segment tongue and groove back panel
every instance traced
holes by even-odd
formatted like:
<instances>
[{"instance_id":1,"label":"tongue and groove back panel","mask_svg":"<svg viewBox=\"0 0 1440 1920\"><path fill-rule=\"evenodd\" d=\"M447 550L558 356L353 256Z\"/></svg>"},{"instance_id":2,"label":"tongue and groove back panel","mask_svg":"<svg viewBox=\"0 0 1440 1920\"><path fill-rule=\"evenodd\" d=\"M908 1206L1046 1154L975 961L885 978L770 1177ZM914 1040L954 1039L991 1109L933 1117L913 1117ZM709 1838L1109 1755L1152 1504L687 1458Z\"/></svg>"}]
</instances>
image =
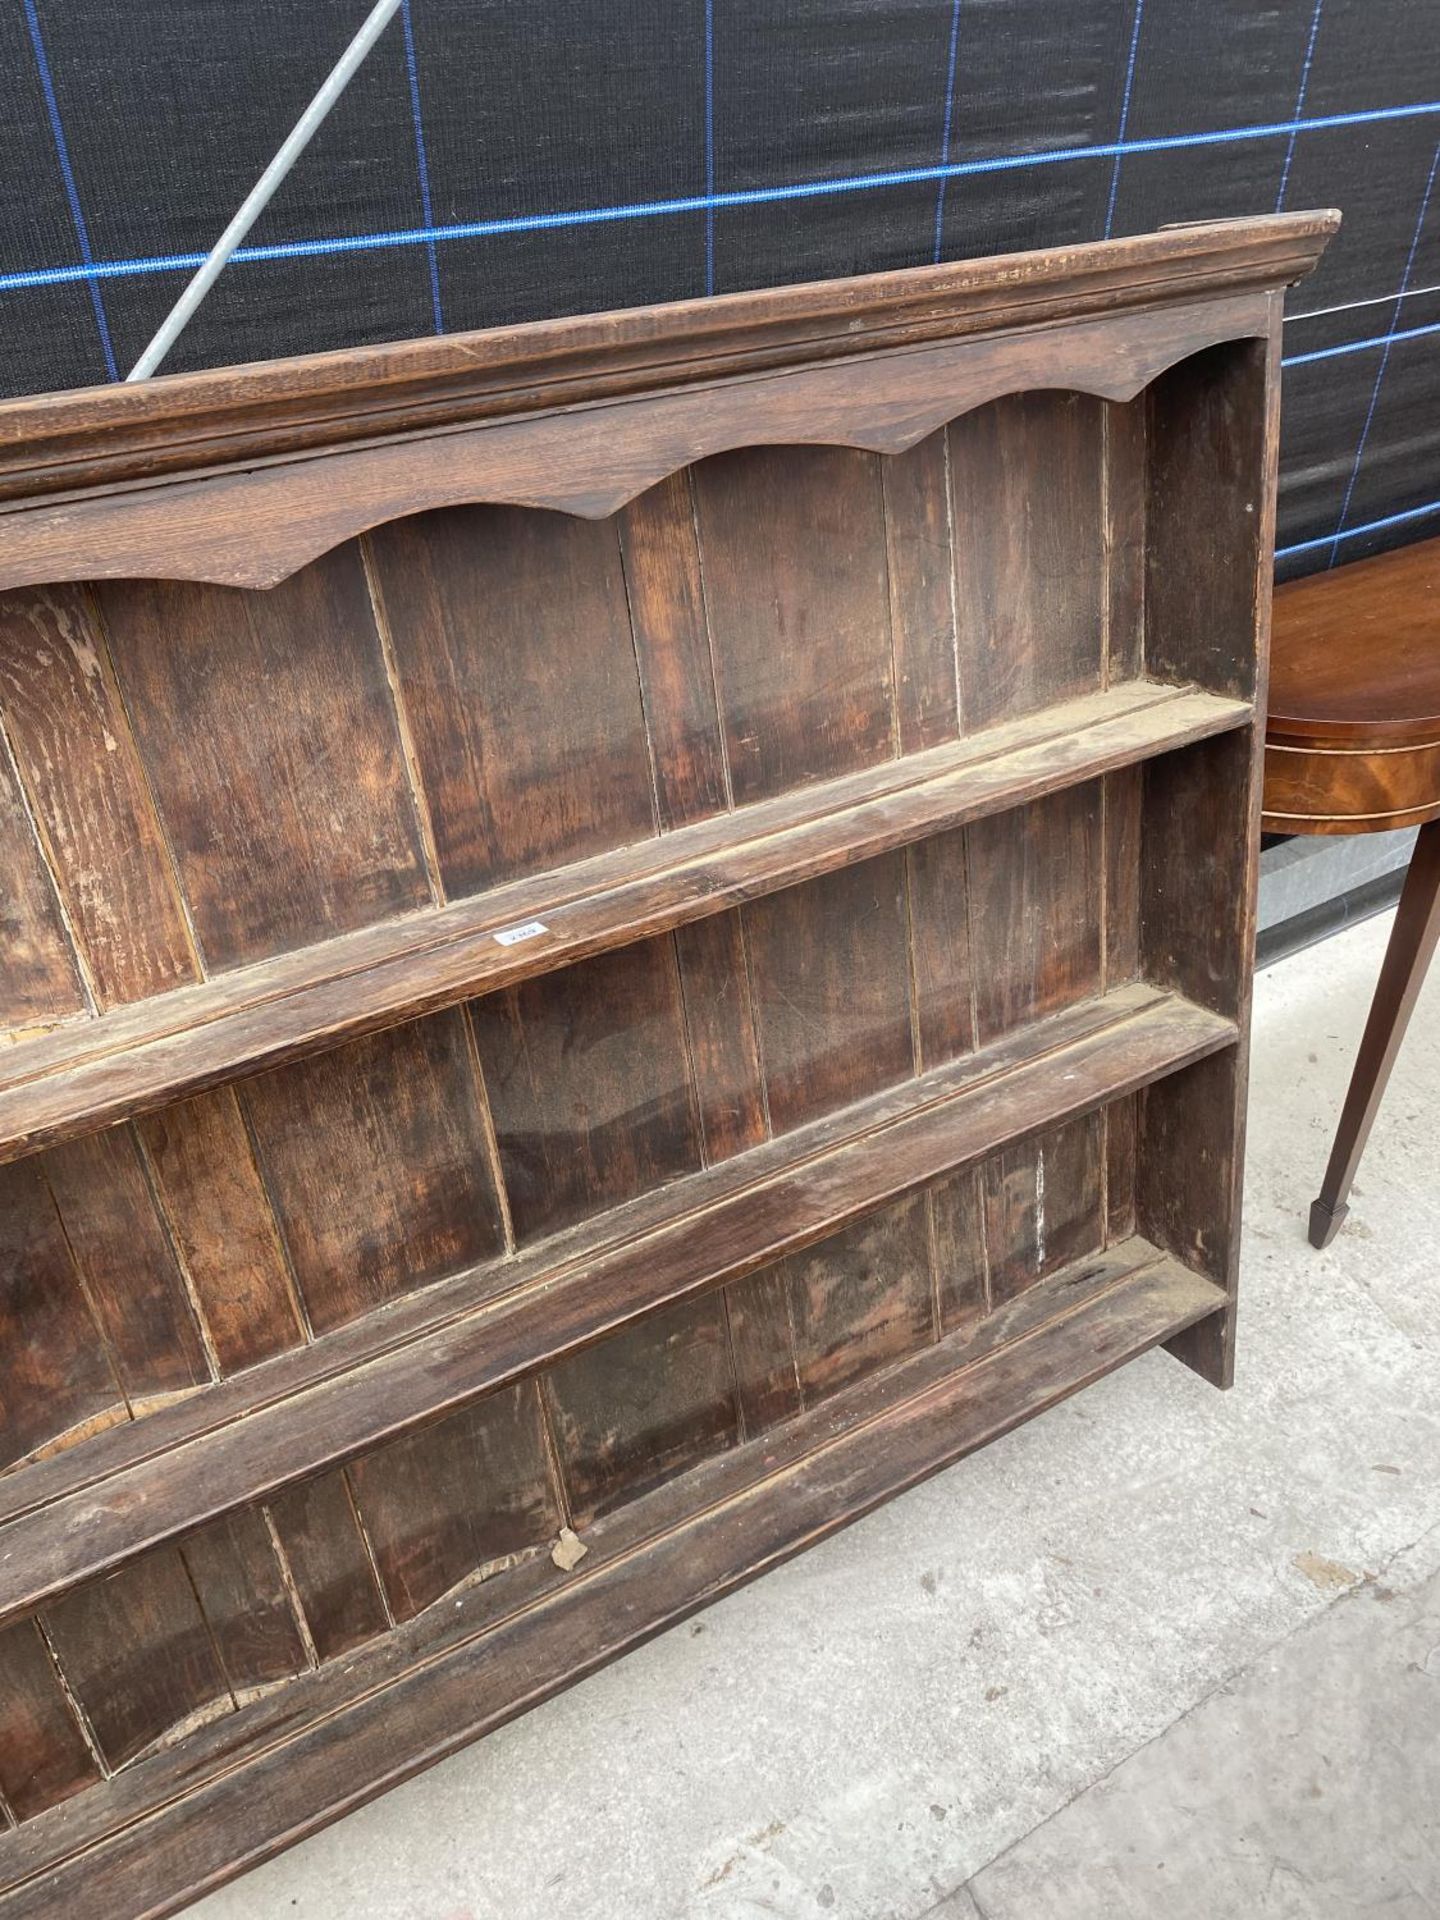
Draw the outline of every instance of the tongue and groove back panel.
<instances>
[{"instance_id":1,"label":"tongue and groove back panel","mask_svg":"<svg viewBox=\"0 0 1440 1920\"><path fill-rule=\"evenodd\" d=\"M1072 251L186 380L0 409L0 862L7 877L0 978L0 1792L0 1915L162 1912L1158 1340L1221 1384L1231 1368L1260 676L1273 513L1276 290L1311 265L1333 222L1291 216Z\"/></svg>"}]
</instances>

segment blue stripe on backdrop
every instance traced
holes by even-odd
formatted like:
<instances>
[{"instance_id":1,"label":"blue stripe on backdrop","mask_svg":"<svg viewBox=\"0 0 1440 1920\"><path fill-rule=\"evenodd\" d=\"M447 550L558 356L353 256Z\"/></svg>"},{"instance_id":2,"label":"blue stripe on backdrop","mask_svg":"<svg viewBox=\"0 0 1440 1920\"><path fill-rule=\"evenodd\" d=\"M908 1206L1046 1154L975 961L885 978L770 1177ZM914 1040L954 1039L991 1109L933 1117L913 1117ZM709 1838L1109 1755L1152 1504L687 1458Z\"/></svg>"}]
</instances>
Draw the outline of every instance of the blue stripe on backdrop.
<instances>
[{"instance_id":1,"label":"blue stripe on backdrop","mask_svg":"<svg viewBox=\"0 0 1440 1920\"><path fill-rule=\"evenodd\" d=\"M1121 149L1114 156L1104 229L1104 237L1111 238L1118 192L1122 154L1126 140L1136 62L1143 12L1143 0L1136 0L1116 143ZM1290 138L1296 138L1293 129Z\"/></svg>"},{"instance_id":2,"label":"blue stripe on backdrop","mask_svg":"<svg viewBox=\"0 0 1440 1920\"><path fill-rule=\"evenodd\" d=\"M705 0L705 43L704 90L706 210L705 237L706 270L705 281L707 295L715 293L715 211L713 203L715 192L714 97L714 0Z\"/></svg>"},{"instance_id":3,"label":"blue stripe on backdrop","mask_svg":"<svg viewBox=\"0 0 1440 1920\"><path fill-rule=\"evenodd\" d=\"M93 275L93 262L86 225L74 177L41 29L35 0L24 0L24 10L57 157L63 180L77 242L84 265L76 277L89 281L90 295L107 371L111 380L117 380L119 376L101 291Z\"/></svg>"},{"instance_id":4,"label":"blue stripe on backdrop","mask_svg":"<svg viewBox=\"0 0 1440 1920\"><path fill-rule=\"evenodd\" d=\"M960 16L962 0L953 0L948 59L948 67L940 161L942 170L949 167ZM939 264L942 259L943 222L946 191L949 177L948 171L942 171L936 194L932 263Z\"/></svg>"},{"instance_id":5,"label":"blue stripe on backdrop","mask_svg":"<svg viewBox=\"0 0 1440 1920\"><path fill-rule=\"evenodd\" d=\"M1396 297L1389 331L1385 339L1380 363L1376 373L1368 408L1358 443L1333 537L1328 565L1333 566L1348 514L1394 342L1394 335L1419 246L1440 160L1440 145L1437 145L1429 170L1416 219L1400 287Z\"/></svg>"},{"instance_id":6,"label":"blue stripe on backdrop","mask_svg":"<svg viewBox=\"0 0 1440 1920\"><path fill-rule=\"evenodd\" d=\"M418 69L411 16L410 0L403 0L401 13L423 218L427 229L434 226L428 166L421 110ZM431 238L427 243L427 250L435 334L445 333L435 240Z\"/></svg>"},{"instance_id":7,"label":"blue stripe on backdrop","mask_svg":"<svg viewBox=\"0 0 1440 1920\"><path fill-rule=\"evenodd\" d=\"M347 236L328 237L237 249L232 265L481 238L833 196L981 175L1148 153L1173 152L1316 131L1440 115L1440 100L1418 103L1167 136L988 157L937 165L650 201ZM205 256L192 253L39 268L0 274L0 292L144 274L193 270Z\"/></svg>"},{"instance_id":8,"label":"blue stripe on backdrop","mask_svg":"<svg viewBox=\"0 0 1440 1920\"><path fill-rule=\"evenodd\" d=\"M1333 548L1338 543L1414 522L1430 516L1440 515L1440 498L1420 506L1350 527L1337 534L1328 534L1276 549L1276 560L1326 548Z\"/></svg>"},{"instance_id":9,"label":"blue stripe on backdrop","mask_svg":"<svg viewBox=\"0 0 1440 1920\"><path fill-rule=\"evenodd\" d=\"M1440 321L1398 331L1393 331L1340 345L1286 356L1281 362L1284 367L1299 366L1381 347L1388 348L1401 342L1440 333ZM1304 318L1308 316L1300 315L1291 318Z\"/></svg>"},{"instance_id":10,"label":"blue stripe on backdrop","mask_svg":"<svg viewBox=\"0 0 1440 1920\"><path fill-rule=\"evenodd\" d=\"M1324 0L1315 0L1309 35L1303 60L1293 117L1299 121L1303 113ZM1292 130L1289 136L1275 207L1277 214L1283 210L1293 159L1298 130Z\"/></svg>"}]
</instances>

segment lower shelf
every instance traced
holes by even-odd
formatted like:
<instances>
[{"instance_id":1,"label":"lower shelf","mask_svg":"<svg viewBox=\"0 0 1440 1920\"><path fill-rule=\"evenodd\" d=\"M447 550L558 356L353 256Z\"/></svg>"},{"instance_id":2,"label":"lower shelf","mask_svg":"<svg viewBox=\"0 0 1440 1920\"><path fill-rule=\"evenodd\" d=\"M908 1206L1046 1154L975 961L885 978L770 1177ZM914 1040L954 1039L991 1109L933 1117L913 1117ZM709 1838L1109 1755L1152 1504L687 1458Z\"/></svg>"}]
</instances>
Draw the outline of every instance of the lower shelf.
<instances>
[{"instance_id":1,"label":"lower shelf","mask_svg":"<svg viewBox=\"0 0 1440 1920\"><path fill-rule=\"evenodd\" d=\"M1031 1286L971 1333L959 1333L838 1395L763 1438L709 1461L585 1530L586 1558L564 1573L542 1552L481 1583L462 1587L354 1658L307 1675L127 1769L0 1839L0 1920L155 1920L480 1736L736 1587L1225 1305L1223 1291L1134 1237Z\"/></svg>"}]
</instances>

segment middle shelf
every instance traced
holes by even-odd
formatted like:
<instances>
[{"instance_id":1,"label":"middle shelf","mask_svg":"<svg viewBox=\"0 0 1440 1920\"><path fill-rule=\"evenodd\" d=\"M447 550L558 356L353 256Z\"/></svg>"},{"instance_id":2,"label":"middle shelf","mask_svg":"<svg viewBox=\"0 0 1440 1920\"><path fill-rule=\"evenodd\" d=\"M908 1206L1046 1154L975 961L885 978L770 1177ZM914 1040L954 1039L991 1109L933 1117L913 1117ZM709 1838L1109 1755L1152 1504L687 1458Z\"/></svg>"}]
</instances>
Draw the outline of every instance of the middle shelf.
<instances>
[{"instance_id":1,"label":"middle shelf","mask_svg":"<svg viewBox=\"0 0 1440 1920\"><path fill-rule=\"evenodd\" d=\"M145 1550L410 1430L668 1306L806 1247L926 1182L1147 1085L1236 1042L1234 1022L1143 981L1098 994L930 1071L497 1260L464 1270L299 1348L24 1467L0 1483L0 1619L9 1619Z\"/></svg>"}]
</instances>

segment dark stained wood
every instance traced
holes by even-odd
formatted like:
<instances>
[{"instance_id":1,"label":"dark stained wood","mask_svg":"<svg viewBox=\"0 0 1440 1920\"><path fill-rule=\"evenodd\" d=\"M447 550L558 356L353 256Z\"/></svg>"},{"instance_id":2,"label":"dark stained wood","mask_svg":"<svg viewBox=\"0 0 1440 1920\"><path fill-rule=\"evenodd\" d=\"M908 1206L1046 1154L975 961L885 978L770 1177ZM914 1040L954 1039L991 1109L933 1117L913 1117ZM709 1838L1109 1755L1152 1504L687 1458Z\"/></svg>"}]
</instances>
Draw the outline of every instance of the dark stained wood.
<instances>
[{"instance_id":1,"label":"dark stained wood","mask_svg":"<svg viewBox=\"0 0 1440 1920\"><path fill-rule=\"evenodd\" d=\"M976 824L967 830L967 861L971 901L971 965L975 981L977 1037L985 1043L1014 1027L1071 1004L1099 990L1102 966L1102 789L1096 782Z\"/></svg>"},{"instance_id":2,"label":"dark stained wood","mask_svg":"<svg viewBox=\"0 0 1440 1920\"><path fill-rule=\"evenodd\" d=\"M258 1157L312 1328L321 1333L426 1282L497 1253L504 1243L464 1011L454 1009L256 1078L244 1086L241 1097L253 1127Z\"/></svg>"},{"instance_id":3,"label":"dark stained wood","mask_svg":"<svg viewBox=\"0 0 1440 1920\"><path fill-rule=\"evenodd\" d=\"M109 1767L118 1769L199 1718L232 1711L235 1703L179 1550L169 1547L140 1557L116 1573L70 1592L47 1608L43 1622L65 1676Z\"/></svg>"},{"instance_id":4,"label":"dark stained wood","mask_svg":"<svg viewBox=\"0 0 1440 1920\"><path fill-rule=\"evenodd\" d=\"M114 676L105 637L92 598L82 589L72 587L0 597L0 709L30 800L41 823L70 923L77 933L100 1008L132 1002L197 979L200 972L180 901L176 880Z\"/></svg>"},{"instance_id":5,"label":"dark stained wood","mask_svg":"<svg viewBox=\"0 0 1440 1920\"><path fill-rule=\"evenodd\" d=\"M641 696L616 530L546 513L506 508L475 508L402 519L370 536L371 550L446 892L457 896L648 836L656 827Z\"/></svg>"},{"instance_id":6,"label":"dark stained wood","mask_svg":"<svg viewBox=\"0 0 1440 1920\"><path fill-rule=\"evenodd\" d=\"M0 898L0 989L3 993L0 1033L19 1031L86 1011L87 1000L54 891L8 750L0 739L0 857L7 880Z\"/></svg>"},{"instance_id":7,"label":"dark stained wood","mask_svg":"<svg viewBox=\"0 0 1440 1920\"><path fill-rule=\"evenodd\" d=\"M960 730L953 549L947 435L942 431L881 463L886 525L895 707L900 753L914 753L956 738Z\"/></svg>"},{"instance_id":8,"label":"dark stained wood","mask_svg":"<svg viewBox=\"0 0 1440 1920\"><path fill-rule=\"evenodd\" d=\"M35 1621L18 1622L0 1634L0 1793L16 1819L24 1821L78 1793L101 1778L99 1765L67 1698L47 1646Z\"/></svg>"},{"instance_id":9,"label":"dark stained wood","mask_svg":"<svg viewBox=\"0 0 1440 1920\"><path fill-rule=\"evenodd\" d=\"M780 1133L907 1077L914 1069L908 970L904 865L899 856L889 855L770 896L746 909L745 917L769 1115L774 1132Z\"/></svg>"},{"instance_id":10,"label":"dark stained wood","mask_svg":"<svg viewBox=\"0 0 1440 1920\"><path fill-rule=\"evenodd\" d=\"M236 966L429 902L417 827L380 648L358 552L349 547L318 561L268 595L140 581L106 585L98 595L121 685L182 880L196 937L209 971Z\"/></svg>"},{"instance_id":11,"label":"dark stained wood","mask_svg":"<svg viewBox=\"0 0 1440 1920\"><path fill-rule=\"evenodd\" d=\"M628 598L654 770L659 824L667 830L725 810L729 789L709 638L690 475L678 472L628 504L618 516Z\"/></svg>"},{"instance_id":12,"label":"dark stained wood","mask_svg":"<svg viewBox=\"0 0 1440 1920\"><path fill-rule=\"evenodd\" d=\"M461 1610L438 1645L431 1616L343 1667L301 1683L313 1702L307 1724L281 1738L264 1701L225 1728L202 1730L187 1761L193 1799L176 1801L169 1762L129 1774L76 1807L96 1812L61 1836L54 1827L22 1829L4 1853L6 1920L48 1920L57 1898L77 1920L112 1920L116 1912L139 1912L152 1889L213 1883L235 1872L235 1852L252 1861L353 1806L357 1778L375 1794L508 1719L575 1670L613 1658L783 1558L831 1534L883 1500L976 1449L1217 1308L1217 1289L1137 1241L1108 1270L1101 1264L1084 1285L1061 1285L1071 1310L1015 1326L1010 1339L977 1355L968 1341L931 1348L901 1368L875 1375L791 1425L782 1441L737 1449L701 1464L683 1508L667 1487L597 1523L579 1575L562 1576L545 1566L514 1569L508 1610L497 1582L492 1612ZM73 1847L90 1843L78 1867L61 1864ZM282 1836L273 1811L279 1796L290 1810ZM293 1693L281 1709L293 1723L300 1697Z\"/></svg>"},{"instance_id":13,"label":"dark stained wood","mask_svg":"<svg viewBox=\"0 0 1440 1920\"><path fill-rule=\"evenodd\" d=\"M66 1239L111 1354L118 1379L132 1408L210 1380L210 1369L173 1246L160 1217L133 1131L127 1127L92 1135L51 1151L40 1161L62 1221Z\"/></svg>"},{"instance_id":14,"label":"dark stained wood","mask_svg":"<svg viewBox=\"0 0 1440 1920\"><path fill-rule=\"evenodd\" d=\"M706 1161L711 1164L762 1142L769 1132L743 921L737 912L690 923L676 930L675 939Z\"/></svg>"},{"instance_id":15,"label":"dark stained wood","mask_svg":"<svg viewBox=\"0 0 1440 1920\"><path fill-rule=\"evenodd\" d=\"M984 1174L985 1231L991 1298L1000 1303L1060 1268L1103 1246L1105 1239L1101 1180L1102 1116L1093 1113L1016 1146L986 1163Z\"/></svg>"},{"instance_id":16,"label":"dark stained wood","mask_svg":"<svg viewBox=\"0 0 1440 1920\"><path fill-rule=\"evenodd\" d=\"M602 1227L516 1261L506 1275L462 1275L448 1299L434 1301L407 1334L400 1300L379 1333L358 1323L347 1353L348 1328L307 1353L272 1362L274 1372L212 1390L196 1416L184 1402L121 1434L92 1442L99 1470L53 1462L8 1504L0 1485L0 1619L163 1539L459 1407L615 1329L800 1250L922 1184L1073 1115L1079 1115L1236 1042L1233 1023L1138 986L1021 1032L999 1044L657 1193Z\"/></svg>"},{"instance_id":17,"label":"dark stained wood","mask_svg":"<svg viewBox=\"0 0 1440 1920\"><path fill-rule=\"evenodd\" d=\"M740 1439L723 1300L714 1294L653 1314L635 1326L558 1364L545 1377L544 1388L554 1421L563 1477L575 1525L582 1527L619 1504L683 1472Z\"/></svg>"},{"instance_id":18,"label":"dark stained wood","mask_svg":"<svg viewBox=\"0 0 1440 1920\"><path fill-rule=\"evenodd\" d=\"M608 1208L701 1165L700 1129L687 1073L684 1021L674 947L663 939L631 947L477 1002L471 1009L515 1230L522 1241Z\"/></svg>"},{"instance_id":19,"label":"dark stained wood","mask_svg":"<svg viewBox=\"0 0 1440 1920\"><path fill-rule=\"evenodd\" d=\"M259 1690L284 1682L308 1666L307 1648L264 1514L255 1509L241 1509L189 1536L179 1549L227 1680L237 1704Z\"/></svg>"},{"instance_id":20,"label":"dark stained wood","mask_svg":"<svg viewBox=\"0 0 1440 1920\"><path fill-rule=\"evenodd\" d=\"M16 1740L0 1771L0 1919L158 1916L1156 1342L1223 1385L1232 1361L1283 281L1311 264L1334 220L1311 215L718 301L0 409L0 852L14 852L0 984L0 1280L0 1727Z\"/></svg>"},{"instance_id":21,"label":"dark stained wood","mask_svg":"<svg viewBox=\"0 0 1440 1920\"><path fill-rule=\"evenodd\" d=\"M955 521L955 573L961 714L969 731L1103 685L1107 612L1104 474L1104 413L1098 402L1079 394L1044 392L1009 396L965 415L948 429Z\"/></svg>"},{"instance_id":22,"label":"dark stained wood","mask_svg":"<svg viewBox=\"0 0 1440 1920\"><path fill-rule=\"evenodd\" d=\"M305 1328L287 1260L234 1090L224 1087L141 1119L139 1128L176 1241L186 1265L209 1342L221 1373L230 1374L302 1342Z\"/></svg>"},{"instance_id":23,"label":"dark stained wood","mask_svg":"<svg viewBox=\"0 0 1440 1920\"><path fill-rule=\"evenodd\" d=\"M1087 697L940 749L761 804L491 895L337 939L191 989L0 1050L0 1160L353 1035L568 963L923 836L1247 722L1250 710L1240 703L1140 686ZM540 915L544 931L507 945L496 934L532 925Z\"/></svg>"},{"instance_id":24,"label":"dark stained wood","mask_svg":"<svg viewBox=\"0 0 1440 1920\"><path fill-rule=\"evenodd\" d=\"M561 1522L548 1462L538 1388L526 1381L354 1463L349 1473L393 1618L408 1620L475 1573L495 1570L506 1561L555 1537Z\"/></svg>"},{"instance_id":25,"label":"dark stained wood","mask_svg":"<svg viewBox=\"0 0 1440 1920\"><path fill-rule=\"evenodd\" d=\"M740 450L703 463L694 472L702 563L732 789L738 805L753 802L801 785L874 765L895 755L885 531L878 460L845 449L763 449Z\"/></svg>"},{"instance_id":26,"label":"dark stained wood","mask_svg":"<svg viewBox=\"0 0 1440 1920\"><path fill-rule=\"evenodd\" d=\"M126 1417L126 1407L107 1352L87 1300L40 1164L32 1162L0 1170L0 1349L3 1353L3 1451L0 1466L8 1466L62 1438Z\"/></svg>"},{"instance_id":27,"label":"dark stained wood","mask_svg":"<svg viewBox=\"0 0 1440 1920\"><path fill-rule=\"evenodd\" d=\"M804 1404L812 1405L876 1369L917 1351L932 1340L930 1229L925 1194L914 1194L783 1263L790 1296L794 1349Z\"/></svg>"},{"instance_id":28,"label":"dark stained wood","mask_svg":"<svg viewBox=\"0 0 1440 1920\"><path fill-rule=\"evenodd\" d=\"M302 1606L309 1635L320 1662L336 1659L384 1631L389 1621L368 1547L360 1529L346 1474L342 1471L307 1480L285 1491L269 1508Z\"/></svg>"}]
</instances>

